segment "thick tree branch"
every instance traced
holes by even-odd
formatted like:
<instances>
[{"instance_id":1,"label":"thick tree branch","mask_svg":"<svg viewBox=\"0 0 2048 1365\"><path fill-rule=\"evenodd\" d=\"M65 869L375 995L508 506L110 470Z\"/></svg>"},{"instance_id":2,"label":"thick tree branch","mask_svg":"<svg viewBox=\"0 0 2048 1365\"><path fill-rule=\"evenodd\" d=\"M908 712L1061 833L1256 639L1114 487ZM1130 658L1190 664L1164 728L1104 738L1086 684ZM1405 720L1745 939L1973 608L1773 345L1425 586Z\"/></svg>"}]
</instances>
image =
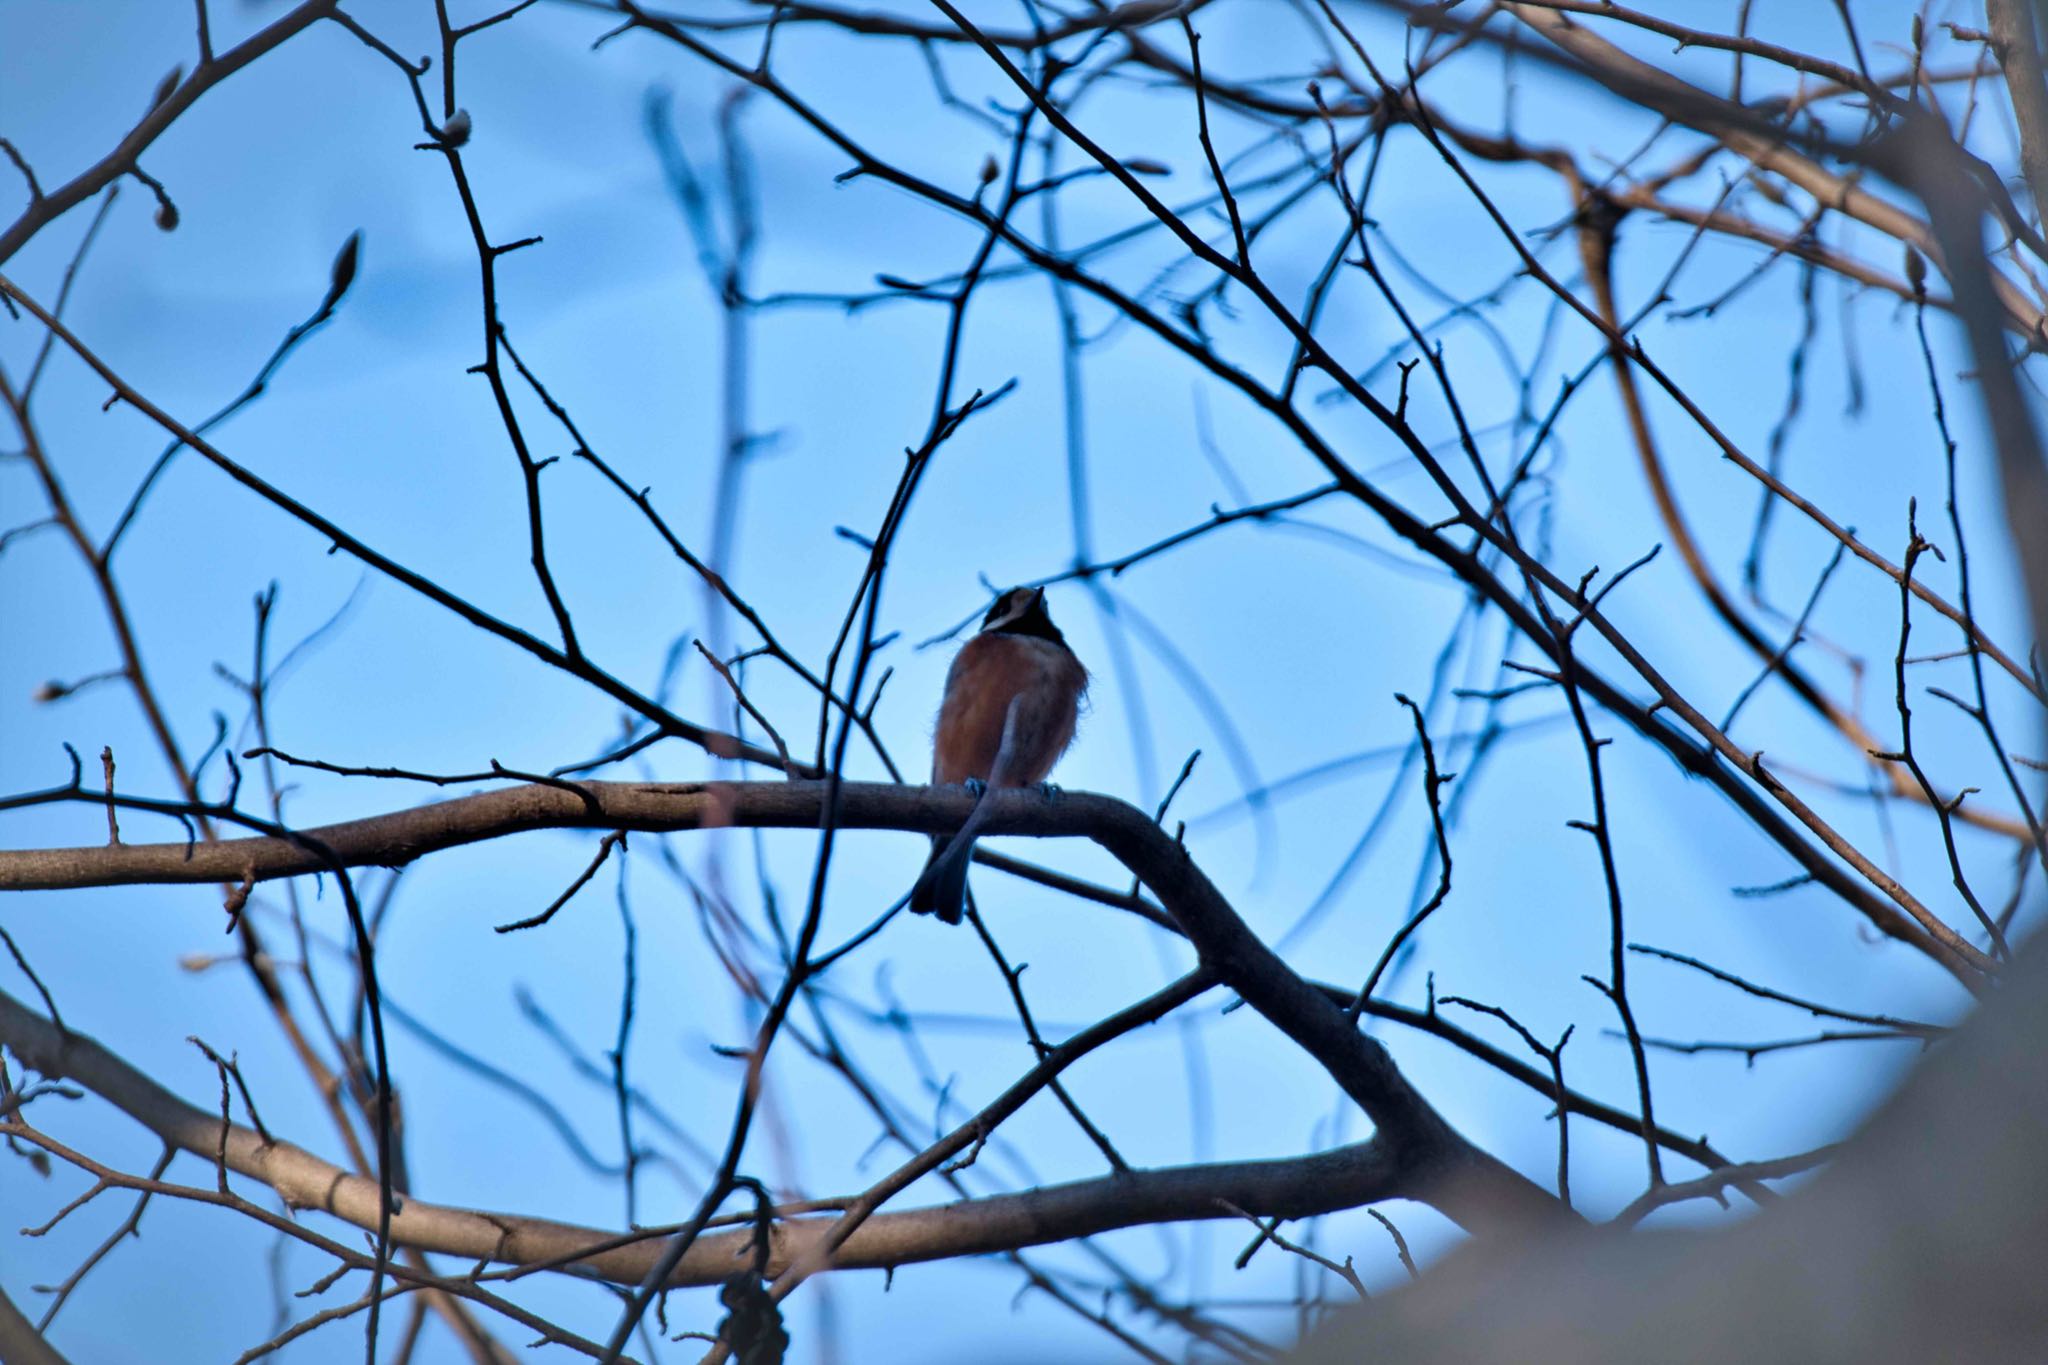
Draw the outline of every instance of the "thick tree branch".
<instances>
[{"instance_id":1,"label":"thick tree branch","mask_svg":"<svg viewBox=\"0 0 2048 1365\"><path fill-rule=\"evenodd\" d=\"M298 836L330 850L347 866L399 865L440 849L538 829L607 828L609 819L633 819L627 829L661 831L716 827L722 817L741 824L722 793L737 787L750 793L745 815L766 828L771 811L783 826L804 826L822 784L665 784L582 783L575 790L597 789L595 808L563 786L522 786L306 831ZM324 865L307 848L288 839L254 838L224 843L100 846L68 850L0 850L0 891L144 883L157 884L257 881L320 872ZM931 792L948 815L927 825L893 822L927 819L918 798L927 789L851 783L841 789L855 815L841 814L842 827L950 830L972 803L941 788ZM1446 1021L1440 1014L1377 999L1368 1001L1363 1012L1435 1036L1524 1085L1550 1096L1551 1078ZM975 861L1076 897L1122 910L1178 932L1172 916L1141 897L1124 896L982 847ZM998 795L1001 831L1028 835L1072 832L1043 822L1055 810L1034 795ZM1569 1091L1568 1110L1621 1131L1639 1132L1640 1118ZM1657 1138L1665 1148L1711 1169L1726 1164L1726 1158L1705 1142L1660 1129ZM1338 1009L1349 1008L1356 991L1319 983L1315 988ZM1066 793L1059 804L1083 801L1116 807L1114 800L1080 793ZM869 793L897 793L904 801L878 807Z\"/></svg>"},{"instance_id":2,"label":"thick tree branch","mask_svg":"<svg viewBox=\"0 0 2048 1365\"><path fill-rule=\"evenodd\" d=\"M1384 1144L1374 1140L1295 1158L1208 1164L1140 1171L929 1207L872 1215L830 1254L831 1269L880 1268L1034 1246L1159 1222L1233 1218L1228 1204L1262 1216L1296 1219L1327 1213L1394 1196L1404 1180ZM637 1284L663 1248L666 1228L623 1234L520 1215L464 1209L407 1197L392 1222L394 1240L405 1247L515 1267L551 1267L617 1284ZM0 1041L37 1072L80 1082L178 1149L212 1163L223 1150L221 1117L186 1103L82 1033L67 1032L0 992ZM273 1188L293 1209L318 1209L360 1227L376 1226L378 1185L285 1141L267 1141L252 1129L232 1123L224 1137L227 1168ZM718 1283L749 1262L754 1230L745 1226L700 1237L670 1280L675 1287ZM776 1222L767 1271L774 1276L819 1249L838 1217L831 1213Z\"/></svg>"},{"instance_id":3,"label":"thick tree branch","mask_svg":"<svg viewBox=\"0 0 2048 1365\"><path fill-rule=\"evenodd\" d=\"M993 795L987 833L1092 837L1151 889L1217 976L1324 1066L1373 1121L1394 1155L1401 1194L1424 1199L1472 1230L1524 1227L1571 1217L1552 1196L1459 1136L1407 1081L1378 1041L1360 1034L1327 995L1297 975L1256 937L1175 839L1144 813L1125 803L1094 794L1068 794L1054 801L1023 790ZM259 881L326 869L300 842L316 846L343 866L399 865L440 849L531 829L568 827L680 831L724 826L814 828L821 819L829 785L822 782L643 784L583 783L512 788L309 831L296 840L246 839L203 845L165 844L0 852L0 890L151 882ZM939 832L957 828L975 802L962 790L850 782L837 789L837 827Z\"/></svg>"},{"instance_id":4,"label":"thick tree branch","mask_svg":"<svg viewBox=\"0 0 2048 1365\"><path fill-rule=\"evenodd\" d=\"M2019 131L2021 163L2038 211L2048 222L2048 82L2044 76L2031 0L1985 0L1985 10L1990 28L1992 46L2004 72L2014 118Z\"/></svg>"},{"instance_id":5,"label":"thick tree branch","mask_svg":"<svg viewBox=\"0 0 2048 1365\"><path fill-rule=\"evenodd\" d=\"M0 1292L0 1358L23 1365L66 1365L66 1361L4 1292Z\"/></svg>"}]
</instances>

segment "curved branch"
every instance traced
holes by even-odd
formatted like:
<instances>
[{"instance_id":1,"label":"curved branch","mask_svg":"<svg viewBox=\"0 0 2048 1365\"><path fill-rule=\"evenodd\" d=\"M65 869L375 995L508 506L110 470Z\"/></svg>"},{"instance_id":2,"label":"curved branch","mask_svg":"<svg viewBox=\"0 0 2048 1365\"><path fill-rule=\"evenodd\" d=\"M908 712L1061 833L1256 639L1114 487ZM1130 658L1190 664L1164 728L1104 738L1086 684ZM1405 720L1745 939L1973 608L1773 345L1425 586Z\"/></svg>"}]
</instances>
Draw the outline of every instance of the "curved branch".
<instances>
[{"instance_id":1,"label":"curved branch","mask_svg":"<svg viewBox=\"0 0 2048 1365\"><path fill-rule=\"evenodd\" d=\"M1404 1179L1386 1144L1377 1139L1300 1157L1184 1166L1140 1171L872 1216L828 1253L830 1269L882 1268L1047 1244L1128 1227L1175 1221L1235 1218L1229 1204L1261 1216L1293 1219L1333 1212L1397 1195ZM376 1227L378 1185L287 1142L273 1141L240 1124L228 1124L223 1147L221 1118L179 1099L85 1034L65 1031L0 992L0 1041L40 1073L78 1081L174 1146L212 1164L224 1150L227 1168L271 1187L294 1209L316 1208L359 1227ZM530 1270L548 1267L617 1284L637 1284L665 1246L667 1228L649 1228L621 1234L551 1220L447 1206L407 1197L391 1222L399 1245ZM755 1229L746 1225L699 1238L669 1281L673 1287L717 1284L751 1261ZM776 1276L801 1259L821 1259L836 1213L777 1221L766 1272ZM1039 1072L1070 1063L1076 1056L1050 1056L1011 1090L1039 1089ZM1090 1040L1090 1029L1057 1051L1078 1054Z\"/></svg>"},{"instance_id":2,"label":"curved branch","mask_svg":"<svg viewBox=\"0 0 2048 1365\"><path fill-rule=\"evenodd\" d=\"M511 788L306 831L298 836L332 852L346 866L399 865L441 849L539 829L614 828L608 821L632 819L629 829L663 832L741 823L803 825L816 809L803 795L823 783L699 784L592 783ZM136 883L164 884L255 881L320 872L324 866L301 845L285 839L255 838L205 844L130 844L63 850L0 850L0 890L65 889ZM1371 999L1363 1012L1434 1036L1545 1096L1553 1094L1549 1077L1429 1012ZM850 783L842 788L843 827L923 829L922 789ZM978 847L975 861L1075 897L1133 913L1160 927L1181 932L1171 915L1139 897L1107 893L1089 883ZM1033 796L997 795L1001 832L1047 835L1072 832L1042 819L1055 809ZM1640 1129L1640 1118L1571 1091L1566 1094L1568 1111L1632 1134ZM1728 1159L1705 1142L1659 1129L1662 1146L1710 1169L1727 1164ZM1317 984L1334 1009L1349 1008L1356 990ZM933 791L940 811L964 812L971 803L956 793ZM1067 793L1059 803L1119 803L1085 793ZM870 793L896 793L904 800L885 806L872 804ZM951 824L934 816L930 830L948 831L961 817L954 813ZM735 789L750 793L743 811L729 799ZM575 793L595 788L594 806Z\"/></svg>"},{"instance_id":3,"label":"curved branch","mask_svg":"<svg viewBox=\"0 0 2048 1365\"><path fill-rule=\"evenodd\" d=\"M630 829L663 832L741 823L801 825L815 809L803 796L823 783L687 784L565 783L505 789L303 832L298 836L332 852L346 866L398 865L441 849L539 829L610 828L612 819L633 819ZM256 838L205 844L130 844L63 850L0 850L0 890L63 889L138 883L165 884L268 880L324 870L306 847L286 839ZM1367 1001L1363 1013L1432 1035L1547 1097L1553 1094L1550 1077L1429 1012L1378 999ZM1079 898L1132 913L1170 931L1181 932L1171 915L1139 897L1122 895L987 849L976 848L976 862ZM920 789L849 783L842 788L842 827L924 829ZM1041 819L1054 809L1035 797L997 794L1001 832L1045 835L1072 832ZM1566 1092L1567 1110L1623 1132L1639 1132L1640 1118L1575 1092ZM1729 1162L1707 1142L1659 1129L1662 1146L1712 1170ZM1334 1009L1348 1009L1355 989L1316 984ZM942 811L965 812L968 799L940 789L932 793ZM1098 796L1069 792L1060 803L1120 804ZM869 793L897 793L903 800L883 807L872 803ZM750 792L744 811L729 801L735 789ZM595 788L594 806L575 793ZM934 815L930 830L954 827Z\"/></svg>"},{"instance_id":4,"label":"curved branch","mask_svg":"<svg viewBox=\"0 0 2048 1365\"><path fill-rule=\"evenodd\" d=\"M444 848L541 827L680 831L725 826L815 828L831 799L837 828L944 832L959 827L976 800L957 789L808 781L779 783L559 783L501 790L321 828L290 839L250 838L203 845L134 845L0 852L0 889L40 889L148 882L251 882L345 866L401 864ZM1396 1166L1401 1195L1425 1200L1472 1231L1529 1227L1572 1217L1550 1194L1459 1135L1408 1082L1379 1041L1361 1034L1324 992L1302 979L1254 935L1180 844L1135 806L1085 792L1048 801L1034 791L991 792L986 833L1091 837L1151 889L1218 978L1319 1062L1372 1119Z\"/></svg>"}]
</instances>

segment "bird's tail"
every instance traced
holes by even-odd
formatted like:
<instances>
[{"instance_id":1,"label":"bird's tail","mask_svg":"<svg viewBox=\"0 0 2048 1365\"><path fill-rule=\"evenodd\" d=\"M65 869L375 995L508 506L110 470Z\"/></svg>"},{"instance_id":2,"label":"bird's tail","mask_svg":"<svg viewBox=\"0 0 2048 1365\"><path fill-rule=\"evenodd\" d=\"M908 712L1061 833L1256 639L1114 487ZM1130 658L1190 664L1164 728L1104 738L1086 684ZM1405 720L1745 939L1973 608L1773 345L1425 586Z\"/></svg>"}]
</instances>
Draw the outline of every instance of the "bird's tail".
<instances>
[{"instance_id":1,"label":"bird's tail","mask_svg":"<svg viewBox=\"0 0 2048 1365\"><path fill-rule=\"evenodd\" d=\"M910 895L909 908L912 912L936 914L941 922L956 925L962 922L964 913L967 873L971 858L971 839L949 838L934 837L932 852Z\"/></svg>"}]
</instances>

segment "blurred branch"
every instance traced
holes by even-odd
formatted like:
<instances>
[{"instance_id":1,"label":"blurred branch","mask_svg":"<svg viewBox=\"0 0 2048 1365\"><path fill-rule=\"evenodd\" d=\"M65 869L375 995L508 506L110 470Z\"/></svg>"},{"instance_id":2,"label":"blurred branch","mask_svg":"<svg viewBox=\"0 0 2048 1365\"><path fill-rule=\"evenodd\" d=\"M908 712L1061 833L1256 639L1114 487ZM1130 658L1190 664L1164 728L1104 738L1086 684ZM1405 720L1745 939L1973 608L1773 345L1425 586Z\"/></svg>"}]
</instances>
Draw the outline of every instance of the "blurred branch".
<instances>
[{"instance_id":1,"label":"blurred branch","mask_svg":"<svg viewBox=\"0 0 2048 1365\"><path fill-rule=\"evenodd\" d=\"M2020 160L2041 219L2048 222L2048 83L2044 78L2032 0L1985 0L1985 12L1989 23L1991 47L2002 67L2020 142Z\"/></svg>"},{"instance_id":2,"label":"blurred branch","mask_svg":"<svg viewBox=\"0 0 2048 1365\"><path fill-rule=\"evenodd\" d=\"M67 1365L66 1358L56 1350L16 1306L4 1291L0 1289L0 1356L13 1365Z\"/></svg>"},{"instance_id":3,"label":"blurred branch","mask_svg":"<svg viewBox=\"0 0 2048 1365\"><path fill-rule=\"evenodd\" d=\"M1289 1359L1300 1365L1345 1365L1367 1358L1433 1365L1508 1359L1555 1365L1631 1365L1654 1359L1793 1362L1826 1359L1902 1365L1933 1359L2016 1361L2033 1359L2048 1330L2048 1301L2034 1291L2035 1272L2048 1250L2048 1183L2037 1142L2047 1104L2048 958L2024 950L2008 984L1936 1053L1922 1059L1904 1085L1802 1186L1762 1214L1721 1228L1665 1231L1654 1236L1572 1231L1546 1243L1449 1258L1411 1291L1376 1299L1373 1310L1331 1327ZM1758 1164L1776 1173L1823 1152Z\"/></svg>"}]
</instances>

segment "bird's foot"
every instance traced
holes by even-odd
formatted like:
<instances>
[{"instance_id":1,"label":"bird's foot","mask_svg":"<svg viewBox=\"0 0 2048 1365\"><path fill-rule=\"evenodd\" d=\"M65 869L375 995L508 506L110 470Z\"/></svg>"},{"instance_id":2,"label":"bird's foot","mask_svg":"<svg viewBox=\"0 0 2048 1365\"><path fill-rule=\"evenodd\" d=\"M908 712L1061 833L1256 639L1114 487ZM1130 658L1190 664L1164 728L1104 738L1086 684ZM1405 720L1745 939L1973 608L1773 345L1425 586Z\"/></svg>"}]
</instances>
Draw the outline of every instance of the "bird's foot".
<instances>
[{"instance_id":1,"label":"bird's foot","mask_svg":"<svg viewBox=\"0 0 2048 1365\"><path fill-rule=\"evenodd\" d=\"M983 780L972 776L963 780L962 784L972 796L978 799L988 790L988 784Z\"/></svg>"},{"instance_id":2,"label":"bird's foot","mask_svg":"<svg viewBox=\"0 0 2048 1365\"><path fill-rule=\"evenodd\" d=\"M1037 789L1044 800L1048 802L1056 801L1062 794L1062 789L1057 785L1049 781L1037 783Z\"/></svg>"}]
</instances>

